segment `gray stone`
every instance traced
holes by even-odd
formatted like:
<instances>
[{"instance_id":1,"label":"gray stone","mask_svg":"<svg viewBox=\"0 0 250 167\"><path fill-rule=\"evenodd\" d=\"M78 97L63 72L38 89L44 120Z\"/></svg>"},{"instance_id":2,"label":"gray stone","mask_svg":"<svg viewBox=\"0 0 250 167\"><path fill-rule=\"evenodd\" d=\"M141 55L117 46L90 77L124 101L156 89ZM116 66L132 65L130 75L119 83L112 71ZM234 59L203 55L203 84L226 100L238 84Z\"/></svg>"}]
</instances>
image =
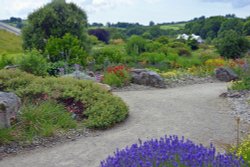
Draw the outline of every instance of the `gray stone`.
<instances>
[{"instance_id":1,"label":"gray stone","mask_svg":"<svg viewBox=\"0 0 250 167\"><path fill-rule=\"evenodd\" d=\"M3 68L5 69L16 69L20 66L16 65L8 65Z\"/></svg>"},{"instance_id":2,"label":"gray stone","mask_svg":"<svg viewBox=\"0 0 250 167\"><path fill-rule=\"evenodd\" d=\"M89 80L96 81L96 78L88 75L87 73L77 70L73 72L74 73L64 75L61 77L72 77L78 79L85 80Z\"/></svg>"},{"instance_id":3,"label":"gray stone","mask_svg":"<svg viewBox=\"0 0 250 167\"><path fill-rule=\"evenodd\" d=\"M0 92L0 128L9 128L11 125L11 119L15 119L19 110L21 106L21 101L19 97L18 97L13 93Z\"/></svg>"},{"instance_id":4,"label":"gray stone","mask_svg":"<svg viewBox=\"0 0 250 167\"><path fill-rule=\"evenodd\" d=\"M103 89L109 92L113 89L109 86L109 85L101 83L97 83L99 82L95 83Z\"/></svg>"},{"instance_id":5,"label":"gray stone","mask_svg":"<svg viewBox=\"0 0 250 167\"><path fill-rule=\"evenodd\" d=\"M220 67L221 68L217 68L215 71L215 75L217 79L221 81L228 82L233 81L239 79L238 75L232 70L228 68Z\"/></svg>"},{"instance_id":6,"label":"gray stone","mask_svg":"<svg viewBox=\"0 0 250 167\"><path fill-rule=\"evenodd\" d=\"M165 88L166 86L164 82L164 80L160 75L155 72L143 69L132 69L131 72L132 79L132 83L149 86L160 88Z\"/></svg>"}]
</instances>

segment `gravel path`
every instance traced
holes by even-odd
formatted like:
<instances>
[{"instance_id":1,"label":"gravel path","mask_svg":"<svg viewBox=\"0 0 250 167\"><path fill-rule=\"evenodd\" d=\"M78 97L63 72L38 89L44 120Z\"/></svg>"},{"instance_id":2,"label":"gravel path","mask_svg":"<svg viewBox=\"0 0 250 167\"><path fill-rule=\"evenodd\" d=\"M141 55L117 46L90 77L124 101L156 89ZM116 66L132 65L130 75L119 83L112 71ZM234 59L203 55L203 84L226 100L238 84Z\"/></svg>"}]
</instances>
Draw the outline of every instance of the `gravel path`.
<instances>
[{"instance_id":1,"label":"gravel path","mask_svg":"<svg viewBox=\"0 0 250 167\"><path fill-rule=\"evenodd\" d=\"M235 135L235 121L229 113L232 112L226 100L218 97L221 93L226 91L226 83L207 83L169 89L152 90L142 91L114 92L124 99L130 107L130 116L125 122L109 130L97 132L98 135L90 137L83 137L77 141L65 143L48 149L40 149L16 156L3 159L0 163L0 167L97 167L99 162L114 152L117 147L122 148L133 143L137 142L139 138L143 140L150 138L158 138L168 134L182 135L196 142L207 145L212 141L216 143L221 142L230 143L234 141Z\"/></svg>"}]
</instances>

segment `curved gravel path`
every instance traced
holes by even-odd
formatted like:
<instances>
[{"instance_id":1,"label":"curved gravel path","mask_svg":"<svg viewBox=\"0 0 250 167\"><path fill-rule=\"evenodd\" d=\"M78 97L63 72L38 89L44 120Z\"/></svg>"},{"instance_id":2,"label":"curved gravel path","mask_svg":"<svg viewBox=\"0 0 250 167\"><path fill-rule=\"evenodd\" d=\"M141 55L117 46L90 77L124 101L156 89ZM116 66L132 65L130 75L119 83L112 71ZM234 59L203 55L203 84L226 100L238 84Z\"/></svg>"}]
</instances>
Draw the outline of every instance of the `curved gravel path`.
<instances>
[{"instance_id":1,"label":"curved gravel path","mask_svg":"<svg viewBox=\"0 0 250 167\"><path fill-rule=\"evenodd\" d=\"M97 167L99 162L114 152L117 147L122 148L138 141L138 138L144 140L148 138L158 138L168 134L184 135L185 137L202 144L207 145L212 141L229 143L234 141L235 135L235 121L230 115L231 110L225 99L219 98L219 94L226 91L226 83L208 83L204 84L194 85L170 89L140 91L114 92L124 99L130 107L130 116L125 122L109 130L98 132L98 135L94 137L84 137L76 141L62 144L52 148L35 150L29 153L3 159L0 163L0 167Z\"/></svg>"}]
</instances>

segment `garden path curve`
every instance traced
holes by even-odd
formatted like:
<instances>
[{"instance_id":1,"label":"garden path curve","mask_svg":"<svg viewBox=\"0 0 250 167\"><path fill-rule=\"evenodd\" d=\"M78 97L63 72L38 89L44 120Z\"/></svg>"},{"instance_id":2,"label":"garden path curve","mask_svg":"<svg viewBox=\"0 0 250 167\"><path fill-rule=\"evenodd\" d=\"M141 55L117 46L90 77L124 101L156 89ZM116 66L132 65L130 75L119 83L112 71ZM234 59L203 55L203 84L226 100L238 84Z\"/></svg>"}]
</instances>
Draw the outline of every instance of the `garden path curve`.
<instances>
[{"instance_id":1,"label":"garden path curve","mask_svg":"<svg viewBox=\"0 0 250 167\"><path fill-rule=\"evenodd\" d=\"M222 141L228 143L233 141L235 137L235 121L230 115L231 110L225 99L219 98L219 95L226 90L226 83L207 83L169 89L139 91L117 92L114 93L123 98L130 108L130 116L125 122L103 132L96 132L100 135L93 137L84 137L76 141L66 143L53 147L55 148L40 149L16 156L3 159L0 163L0 167L97 167L99 162L111 154L117 147L122 148L133 143L137 142L139 138L144 140L150 138L158 138L167 134L174 134L187 137L196 142L207 145L212 141Z\"/></svg>"}]
</instances>

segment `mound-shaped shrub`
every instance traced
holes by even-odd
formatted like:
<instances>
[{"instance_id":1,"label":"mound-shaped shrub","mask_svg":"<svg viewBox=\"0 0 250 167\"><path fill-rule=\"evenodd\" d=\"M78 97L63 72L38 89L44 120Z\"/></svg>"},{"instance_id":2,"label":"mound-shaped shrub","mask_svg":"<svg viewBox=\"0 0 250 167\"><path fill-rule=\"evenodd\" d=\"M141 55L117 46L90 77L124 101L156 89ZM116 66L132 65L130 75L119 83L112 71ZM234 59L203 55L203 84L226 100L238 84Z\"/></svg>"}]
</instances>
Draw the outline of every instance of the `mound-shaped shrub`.
<instances>
[{"instance_id":1,"label":"mound-shaped shrub","mask_svg":"<svg viewBox=\"0 0 250 167\"><path fill-rule=\"evenodd\" d=\"M242 159L240 159L233 155L227 155L216 153L215 147L212 145L208 148L201 145L195 145L192 141L188 140L184 140L184 136L180 139L176 136L166 136L160 140L154 139L150 140L143 143L140 140L140 144L133 144L130 148L128 147L122 150L118 150L113 157L110 156L105 160L101 162L101 167L120 167L124 166L129 167L204 167L202 166L211 167L234 167L247 166Z\"/></svg>"},{"instance_id":2,"label":"mound-shaped shrub","mask_svg":"<svg viewBox=\"0 0 250 167\"><path fill-rule=\"evenodd\" d=\"M128 108L124 102L118 97L114 96L93 82L91 81L87 81L79 80L67 77L63 78L47 77L44 78L35 76L18 70L0 70L0 91L8 91L16 93L20 97L24 100L33 100L34 102L37 100L57 100L58 102L69 99L74 99L76 103L81 102L84 106L83 118L84 116L85 118L83 122L86 126L90 128L107 128L115 124L124 120L128 115Z\"/></svg>"}]
</instances>

